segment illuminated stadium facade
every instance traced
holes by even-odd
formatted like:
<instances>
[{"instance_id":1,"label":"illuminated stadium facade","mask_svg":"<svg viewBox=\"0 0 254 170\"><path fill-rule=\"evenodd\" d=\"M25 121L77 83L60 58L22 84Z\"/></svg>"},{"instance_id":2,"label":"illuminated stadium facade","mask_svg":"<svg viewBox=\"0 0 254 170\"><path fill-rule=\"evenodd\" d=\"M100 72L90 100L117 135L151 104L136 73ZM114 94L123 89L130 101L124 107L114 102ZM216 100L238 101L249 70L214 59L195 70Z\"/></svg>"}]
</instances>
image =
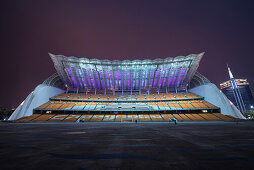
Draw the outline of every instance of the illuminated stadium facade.
<instances>
[{"instance_id":1,"label":"illuminated stadium facade","mask_svg":"<svg viewBox=\"0 0 254 170\"><path fill-rule=\"evenodd\" d=\"M196 55L181 56L174 58L170 58L150 60L136 60L132 61L126 60L122 61L116 60L113 61L82 58L71 57L67 57L60 55L56 55L50 54L56 69L61 78L68 87L72 87L73 89L84 90L148 90L164 90L175 91L176 89L180 90L184 90L187 88L188 84L195 73L203 54L203 53Z\"/></svg>"},{"instance_id":2,"label":"illuminated stadium facade","mask_svg":"<svg viewBox=\"0 0 254 170\"><path fill-rule=\"evenodd\" d=\"M167 121L173 118L181 121L202 120L232 120L236 118L245 119L239 111L215 85L197 71L201 59L204 53L171 58L148 60L135 60L131 61L127 60L122 61L116 60L113 61L71 57L49 54L54 63L57 72L51 76L41 84L37 86L33 92L23 101L8 120L23 121L69 121L74 122L82 120L89 121Z\"/></svg>"}]
</instances>

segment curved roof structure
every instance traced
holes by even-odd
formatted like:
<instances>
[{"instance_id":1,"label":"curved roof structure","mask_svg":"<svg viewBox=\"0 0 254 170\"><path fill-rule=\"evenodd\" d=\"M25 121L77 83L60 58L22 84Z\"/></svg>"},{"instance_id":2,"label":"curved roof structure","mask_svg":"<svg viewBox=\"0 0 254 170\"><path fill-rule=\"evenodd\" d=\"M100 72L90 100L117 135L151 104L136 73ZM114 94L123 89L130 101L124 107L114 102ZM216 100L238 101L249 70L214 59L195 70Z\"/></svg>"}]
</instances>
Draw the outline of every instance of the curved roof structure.
<instances>
[{"instance_id":1,"label":"curved roof structure","mask_svg":"<svg viewBox=\"0 0 254 170\"><path fill-rule=\"evenodd\" d=\"M201 59L204 53L198 54L191 54L187 56L180 56L173 58L169 57L164 59L146 60L125 60L121 61L117 60L109 61L111 60L103 60L71 57L67 57L60 55L49 54L54 63L56 69L63 82L69 87L82 90L82 89L113 90L158 90L162 89L173 90L185 90L190 82L198 67Z\"/></svg>"},{"instance_id":2,"label":"curved roof structure","mask_svg":"<svg viewBox=\"0 0 254 170\"><path fill-rule=\"evenodd\" d=\"M191 89L195 87L211 83L210 80L209 80L203 75L198 72L196 72L193 77L189 84L188 89Z\"/></svg>"}]
</instances>

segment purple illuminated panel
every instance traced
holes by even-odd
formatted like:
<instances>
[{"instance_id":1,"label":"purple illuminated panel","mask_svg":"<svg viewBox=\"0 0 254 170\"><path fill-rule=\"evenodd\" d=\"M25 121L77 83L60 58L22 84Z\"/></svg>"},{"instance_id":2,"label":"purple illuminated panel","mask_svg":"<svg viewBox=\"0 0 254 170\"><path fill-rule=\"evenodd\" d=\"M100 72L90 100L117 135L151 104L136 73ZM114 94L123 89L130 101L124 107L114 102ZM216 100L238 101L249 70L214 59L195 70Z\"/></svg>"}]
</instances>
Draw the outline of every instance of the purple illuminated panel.
<instances>
[{"instance_id":1,"label":"purple illuminated panel","mask_svg":"<svg viewBox=\"0 0 254 170\"><path fill-rule=\"evenodd\" d=\"M77 84L73 76L72 78L73 83L74 81L75 88L77 85Z\"/></svg>"},{"instance_id":2,"label":"purple illuminated panel","mask_svg":"<svg viewBox=\"0 0 254 170\"><path fill-rule=\"evenodd\" d=\"M100 78L104 77L103 76L102 72L99 72Z\"/></svg>"},{"instance_id":3,"label":"purple illuminated panel","mask_svg":"<svg viewBox=\"0 0 254 170\"><path fill-rule=\"evenodd\" d=\"M81 88L83 88L83 85L81 80L82 76L81 70L80 69L76 69L76 73L80 74L79 75L77 78L78 81Z\"/></svg>"},{"instance_id":4,"label":"purple illuminated panel","mask_svg":"<svg viewBox=\"0 0 254 170\"><path fill-rule=\"evenodd\" d=\"M147 87L148 85L148 71L145 71L144 83L144 87Z\"/></svg>"},{"instance_id":5,"label":"purple illuminated panel","mask_svg":"<svg viewBox=\"0 0 254 170\"><path fill-rule=\"evenodd\" d=\"M141 87L141 90L144 86L145 76L145 72L142 72Z\"/></svg>"},{"instance_id":6,"label":"purple illuminated panel","mask_svg":"<svg viewBox=\"0 0 254 170\"><path fill-rule=\"evenodd\" d=\"M91 69L90 71L89 69L88 74L90 77L90 78L94 78L92 76Z\"/></svg>"},{"instance_id":7,"label":"purple illuminated panel","mask_svg":"<svg viewBox=\"0 0 254 170\"><path fill-rule=\"evenodd\" d=\"M149 80L145 79L144 86L147 87L148 85L148 81Z\"/></svg>"},{"instance_id":8,"label":"purple illuminated panel","mask_svg":"<svg viewBox=\"0 0 254 170\"><path fill-rule=\"evenodd\" d=\"M119 88L122 89L122 83L121 79L118 80L119 84Z\"/></svg>"},{"instance_id":9,"label":"purple illuminated panel","mask_svg":"<svg viewBox=\"0 0 254 170\"><path fill-rule=\"evenodd\" d=\"M163 78L160 78L159 86L161 86L162 82L163 82Z\"/></svg>"},{"instance_id":10,"label":"purple illuminated panel","mask_svg":"<svg viewBox=\"0 0 254 170\"><path fill-rule=\"evenodd\" d=\"M96 81L97 83L99 89L100 87L100 79L97 79Z\"/></svg>"},{"instance_id":11,"label":"purple illuminated panel","mask_svg":"<svg viewBox=\"0 0 254 170\"><path fill-rule=\"evenodd\" d=\"M128 89L131 89L130 82L130 71L127 72L128 85Z\"/></svg>"},{"instance_id":12,"label":"purple illuminated panel","mask_svg":"<svg viewBox=\"0 0 254 170\"><path fill-rule=\"evenodd\" d=\"M115 82L115 89L118 89L118 84L116 79Z\"/></svg>"},{"instance_id":13,"label":"purple illuminated panel","mask_svg":"<svg viewBox=\"0 0 254 170\"><path fill-rule=\"evenodd\" d=\"M110 71L108 71L108 78L112 78L112 72Z\"/></svg>"},{"instance_id":14,"label":"purple illuminated panel","mask_svg":"<svg viewBox=\"0 0 254 170\"><path fill-rule=\"evenodd\" d=\"M113 76L113 70L112 72L110 71L109 71L110 85L110 86L113 90L114 87Z\"/></svg>"},{"instance_id":15,"label":"purple illuminated panel","mask_svg":"<svg viewBox=\"0 0 254 170\"><path fill-rule=\"evenodd\" d=\"M89 74L91 82L93 88L95 88L95 83L93 78L92 71L89 71Z\"/></svg>"},{"instance_id":16,"label":"purple illuminated panel","mask_svg":"<svg viewBox=\"0 0 254 170\"><path fill-rule=\"evenodd\" d=\"M158 79L156 77L154 80L154 83L153 87L156 87Z\"/></svg>"},{"instance_id":17,"label":"purple illuminated panel","mask_svg":"<svg viewBox=\"0 0 254 170\"><path fill-rule=\"evenodd\" d=\"M159 69L158 71L157 69L155 77L157 78L159 73Z\"/></svg>"},{"instance_id":18,"label":"purple illuminated panel","mask_svg":"<svg viewBox=\"0 0 254 170\"><path fill-rule=\"evenodd\" d=\"M139 89L139 79L136 79L136 89Z\"/></svg>"},{"instance_id":19,"label":"purple illuminated panel","mask_svg":"<svg viewBox=\"0 0 254 170\"><path fill-rule=\"evenodd\" d=\"M118 79L121 79L121 73L122 72L118 71Z\"/></svg>"},{"instance_id":20,"label":"purple illuminated panel","mask_svg":"<svg viewBox=\"0 0 254 170\"><path fill-rule=\"evenodd\" d=\"M175 86L175 82L176 76L175 78L174 76L173 81L171 85L171 87Z\"/></svg>"},{"instance_id":21,"label":"purple illuminated panel","mask_svg":"<svg viewBox=\"0 0 254 170\"><path fill-rule=\"evenodd\" d=\"M150 85L152 88L153 81L152 77L150 81Z\"/></svg>"},{"instance_id":22,"label":"purple illuminated panel","mask_svg":"<svg viewBox=\"0 0 254 170\"><path fill-rule=\"evenodd\" d=\"M132 83L131 81L132 85L132 88L135 89L135 72L133 72Z\"/></svg>"},{"instance_id":23,"label":"purple illuminated panel","mask_svg":"<svg viewBox=\"0 0 254 170\"><path fill-rule=\"evenodd\" d=\"M105 88L110 88L110 84L109 86L110 82L109 84L109 79L105 78L104 77L104 82L103 80Z\"/></svg>"},{"instance_id":24,"label":"purple illuminated panel","mask_svg":"<svg viewBox=\"0 0 254 170\"><path fill-rule=\"evenodd\" d=\"M71 75L71 69L69 68L67 68L69 75Z\"/></svg>"},{"instance_id":25,"label":"purple illuminated panel","mask_svg":"<svg viewBox=\"0 0 254 170\"><path fill-rule=\"evenodd\" d=\"M85 72L85 74L87 78L86 79L88 83L88 86L91 87L91 83L87 72Z\"/></svg>"},{"instance_id":26,"label":"purple illuminated panel","mask_svg":"<svg viewBox=\"0 0 254 170\"><path fill-rule=\"evenodd\" d=\"M154 86L152 87L156 87L157 85L158 80L159 82L158 73L159 75L159 70L157 70L155 74L154 81Z\"/></svg>"},{"instance_id":27,"label":"purple illuminated panel","mask_svg":"<svg viewBox=\"0 0 254 170\"><path fill-rule=\"evenodd\" d=\"M152 69L150 77L151 76L153 79L154 75L154 69L153 71Z\"/></svg>"},{"instance_id":28,"label":"purple illuminated panel","mask_svg":"<svg viewBox=\"0 0 254 170\"><path fill-rule=\"evenodd\" d=\"M84 77L82 73L81 69L78 69L80 76L80 77Z\"/></svg>"},{"instance_id":29,"label":"purple illuminated panel","mask_svg":"<svg viewBox=\"0 0 254 170\"><path fill-rule=\"evenodd\" d=\"M175 75L172 82L171 87L174 87L175 85L175 81L177 73L177 69L173 75Z\"/></svg>"},{"instance_id":30,"label":"purple illuminated panel","mask_svg":"<svg viewBox=\"0 0 254 170\"><path fill-rule=\"evenodd\" d=\"M183 68L181 74L181 76L183 76L185 72L185 68Z\"/></svg>"},{"instance_id":31,"label":"purple illuminated panel","mask_svg":"<svg viewBox=\"0 0 254 170\"><path fill-rule=\"evenodd\" d=\"M105 88L104 83L104 81L102 79L100 80L101 82L102 89L104 89Z\"/></svg>"},{"instance_id":32,"label":"purple illuminated panel","mask_svg":"<svg viewBox=\"0 0 254 170\"><path fill-rule=\"evenodd\" d=\"M94 79L91 79L92 84L93 88L95 88L95 84Z\"/></svg>"},{"instance_id":33,"label":"purple illuminated panel","mask_svg":"<svg viewBox=\"0 0 254 170\"><path fill-rule=\"evenodd\" d=\"M79 76L78 80L81 88L83 88L83 86L80 78Z\"/></svg>"},{"instance_id":34,"label":"purple illuminated panel","mask_svg":"<svg viewBox=\"0 0 254 170\"><path fill-rule=\"evenodd\" d=\"M126 89L126 84L127 78L126 80L127 75L126 77L126 72L124 70L124 80L123 78L124 84L124 89Z\"/></svg>"},{"instance_id":35,"label":"purple illuminated panel","mask_svg":"<svg viewBox=\"0 0 254 170\"><path fill-rule=\"evenodd\" d=\"M113 84L112 75L111 71L108 71L109 84L109 88L112 89L113 89Z\"/></svg>"},{"instance_id":36,"label":"purple illuminated panel","mask_svg":"<svg viewBox=\"0 0 254 170\"><path fill-rule=\"evenodd\" d=\"M106 86L110 88L110 82L109 78L108 73L109 72L105 71L105 80L104 78Z\"/></svg>"},{"instance_id":37,"label":"purple illuminated panel","mask_svg":"<svg viewBox=\"0 0 254 170\"><path fill-rule=\"evenodd\" d=\"M178 88L181 82L182 78L182 77L179 77L177 85Z\"/></svg>"},{"instance_id":38,"label":"purple illuminated panel","mask_svg":"<svg viewBox=\"0 0 254 170\"><path fill-rule=\"evenodd\" d=\"M140 75L140 72L137 72L136 81L136 89L137 89L141 88L139 86Z\"/></svg>"},{"instance_id":39,"label":"purple illuminated panel","mask_svg":"<svg viewBox=\"0 0 254 170\"><path fill-rule=\"evenodd\" d=\"M85 82L85 80L86 79L82 78L82 81L85 87L87 88L87 86Z\"/></svg>"},{"instance_id":40,"label":"purple illuminated panel","mask_svg":"<svg viewBox=\"0 0 254 170\"><path fill-rule=\"evenodd\" d=\"M168 83L168 88L170 86L172 79L172 77L170 77Z\"/></svg>"},{"instance_id":41,"label":"purple illuminated panel","mask_svg":"<svg viewBox=\"0 0 254 170\"><path fill-rule=\"evenodd\" d=\"M117 78L117 71L114 71L115 77L116 80Z\"/></svg>"},{"instance_id":42,"label":"purple illuminated panel","mask_svg":"<svg viewBox=\"0 0 254 170\"><path fill-rule=\"evenodd\" d=\"M165 77L168 75L169 70L166 70L163 83L163 86L166 87L168 82L167 80L169 80Z\"/></svg>"},{"instance_id":43,"label":"purple illuminated panel","mask_svg":"<svg viewBox=\"0 0 254 170\"><path fill-rule=\"evenodd\" d=\"M163 81L161 85L161 87L165 87L166 83L166 78L164 76Z\"/></svg>"},{"instance_id":44,"label":"purple illuminated panel","mask_svg":"<svg viewBox=\"0 0 254 170\"><path fill-rule=\"evenodd\" d=\"M99 73L98 71L95 71L95 75L96 79L95 80L97 84L97 87L100 88L100 84Z\"/></svg>"},{"instance_id":45,"label":"purple illuminated panel","mask_svg":"<svg viewBox=\"0 0 254 170\"><path fill-rule=\"evenodd\" d=\"M71 76L72 82L73 82L75 87L77 87L77 84L74 78L70 68L67 68L68 71L70 76Z\"/></svg>"},{"instance_id":46,"label":"purple illuminated panel","mask_svg":"<svg viewBox=\"0 0 254 170\"><path fill-rule=\"evenodd\" d=\"M152 87L154 78L155 78L154 75L154 71L153 69L150 73L150 78L151 76L150 81L150 82L149 86Z\"/></svg>"}]
</instances>

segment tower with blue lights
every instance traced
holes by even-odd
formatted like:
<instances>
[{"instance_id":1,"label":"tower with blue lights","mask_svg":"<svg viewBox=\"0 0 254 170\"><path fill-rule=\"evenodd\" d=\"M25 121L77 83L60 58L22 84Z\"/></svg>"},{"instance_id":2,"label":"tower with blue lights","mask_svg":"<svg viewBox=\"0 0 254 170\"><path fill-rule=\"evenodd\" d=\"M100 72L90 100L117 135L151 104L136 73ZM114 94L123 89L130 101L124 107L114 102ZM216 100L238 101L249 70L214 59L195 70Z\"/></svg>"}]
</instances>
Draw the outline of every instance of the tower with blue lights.
<instances>
[{"instance_id":1,"label":"tower with blue lights","mask_svg":"<svg viewBox=\"0 0 254 170\"><path fill-rule=\"evenodd\" d=\"M245 110L245 105L240 91L235 78L234 77L228 65L227 66L230 79L231 88L233 93L234 99L235 102L234 102L239 110L243 113L244 113L246 109Z\"/></svg>"}]
</instances>

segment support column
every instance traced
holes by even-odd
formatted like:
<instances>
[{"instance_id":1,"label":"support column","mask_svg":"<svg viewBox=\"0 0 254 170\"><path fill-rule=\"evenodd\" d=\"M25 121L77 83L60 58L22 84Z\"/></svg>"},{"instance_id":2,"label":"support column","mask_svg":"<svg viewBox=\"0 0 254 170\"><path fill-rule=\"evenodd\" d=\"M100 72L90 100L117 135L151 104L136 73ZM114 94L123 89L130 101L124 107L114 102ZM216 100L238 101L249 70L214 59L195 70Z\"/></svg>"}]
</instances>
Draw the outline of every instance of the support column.
<instances>
[{"instance_id":1,"label":"support column","mask_svg":"<svg viewBox=\"0 0 254 170\"><path fill-rule=\"evenodd\" d=\"M66 88L67 86L67 90L66 93L68 93L69 89L67 85Z\"/></svg>"}]
</instances>

